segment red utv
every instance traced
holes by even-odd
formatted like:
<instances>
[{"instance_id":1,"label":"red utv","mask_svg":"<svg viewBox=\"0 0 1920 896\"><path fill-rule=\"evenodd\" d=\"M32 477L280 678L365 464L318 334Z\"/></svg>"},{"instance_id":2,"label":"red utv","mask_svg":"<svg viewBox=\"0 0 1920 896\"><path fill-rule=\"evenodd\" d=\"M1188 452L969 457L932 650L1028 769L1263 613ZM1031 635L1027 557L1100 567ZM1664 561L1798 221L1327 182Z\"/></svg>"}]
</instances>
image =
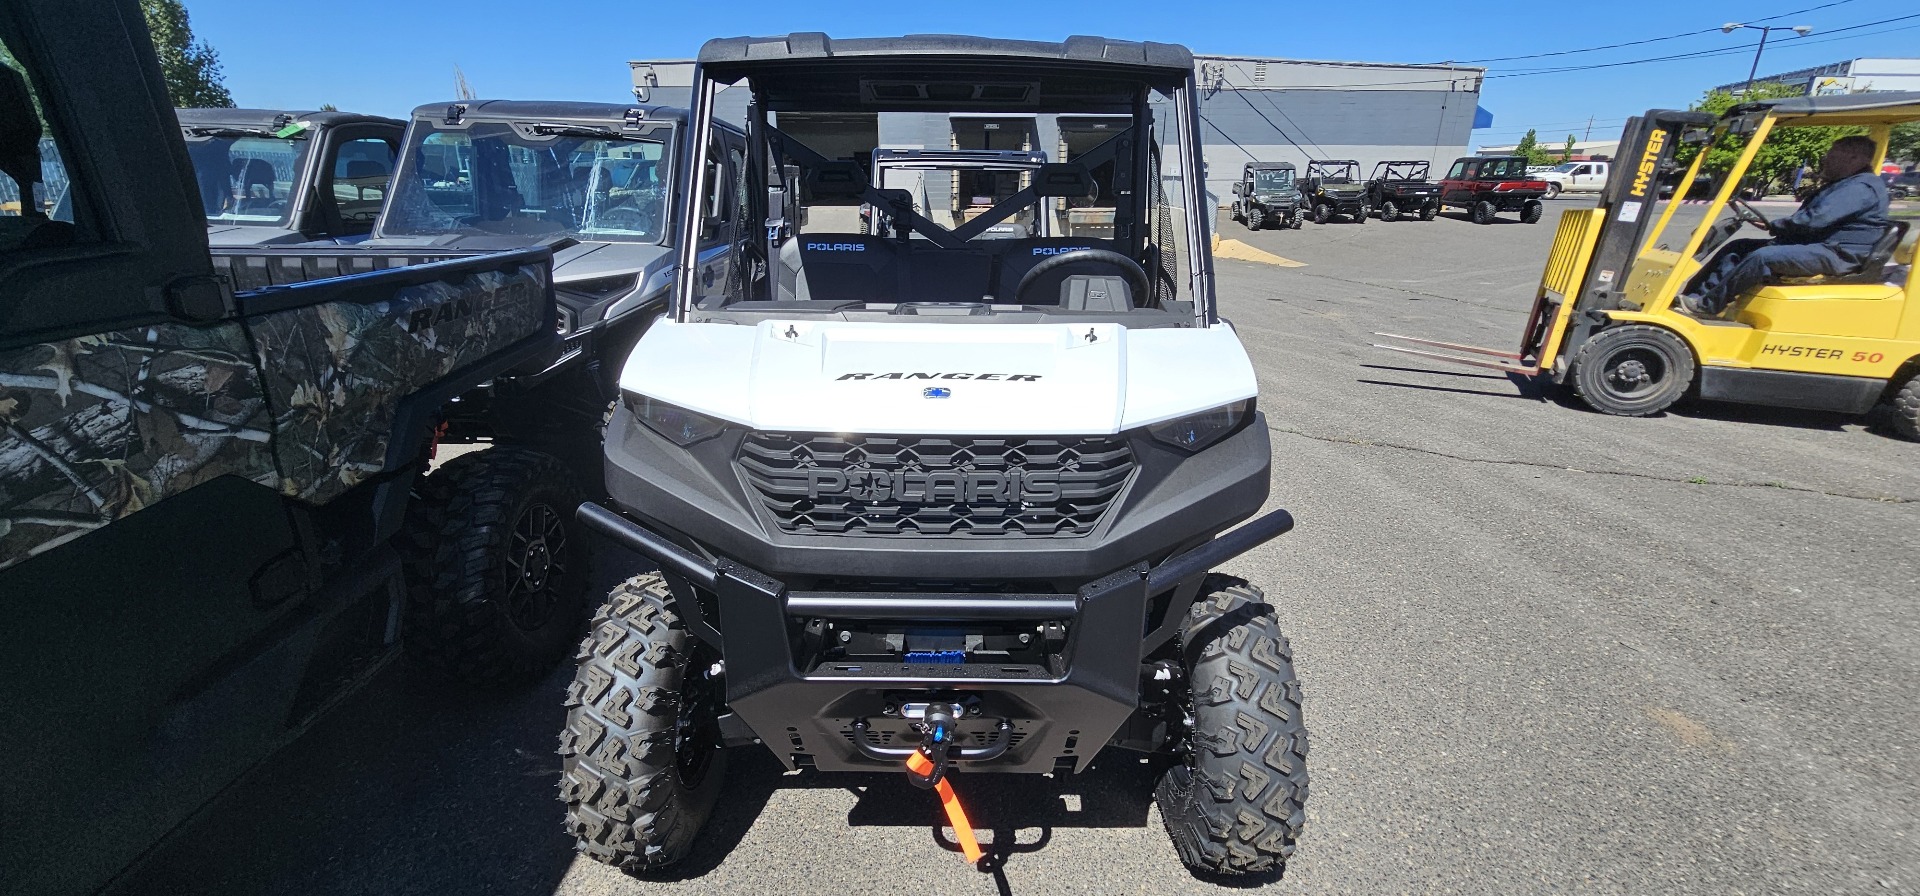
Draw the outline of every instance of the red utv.
<instances>
[{"instance_id":1,"label":"red utv","mask_svg":"<svg viewBox=\"0 0 1920 896\"><path fill-rule=\"evenodd\" d=\"M1474 223L1490 225L1500 211L1517 211L1523 223L1537 223L1545 211L1540 200L1549 186L1546 182L1531 178L1526 174L1527 158L1518 156L1497 157L1467 157L1456 160L1441 184L1441 202L1442 206L1466 210Z\"/></svg>"}]
</instances>

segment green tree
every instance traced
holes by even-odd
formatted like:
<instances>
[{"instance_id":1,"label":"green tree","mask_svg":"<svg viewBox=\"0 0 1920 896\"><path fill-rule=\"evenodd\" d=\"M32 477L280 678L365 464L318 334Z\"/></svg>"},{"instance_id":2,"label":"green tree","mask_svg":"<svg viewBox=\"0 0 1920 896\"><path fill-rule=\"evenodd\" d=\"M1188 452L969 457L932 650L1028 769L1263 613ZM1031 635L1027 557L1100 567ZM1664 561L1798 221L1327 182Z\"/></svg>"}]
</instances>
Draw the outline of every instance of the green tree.
<instances>
[{"instance_id":1,"label":"green tree","mask_svg":"<svg viewBox=\"0 0 1920 896\"><path fill-rule=\"evenodd\" d=\"M1894 127L1890 136L1887 155L1888 159L1911 164L1920 162L1920 122L1909 122Z\"/></svg>"},{"instance_id":2,"label":"green tree","mask_svg":"<svg viewBox=\"0 0 1920 896\"><path fill-rule=\"evenodd\" d=\"M1529 129L1526 136L1517 144L1514 155L1526 157L1528 165L1545 165L1551 163L1552 159L1548 151L1540 146L1535 129Z\"/></svg>"},{"instance_id":3,"label":"green tree","mask_svg":"<svg viewBox=\"0 0 1920 896\"><path fill-rule=\"evenodd\" d=\"M1569 160L1575 148L1576 141L1574 135L1569 134L1562 149L1560 161L1565 162Z\"/></svg>"},{"instance_id":4,"label":"green tree","mask_svg":"<svg viewBox=\"0 0 1920 896\"><path fill-rule=\"evenodd\" d=\"M141 0L141 8L151 32L171 101L178 107L230 107L235 104L224 84L217 52L204 42L194 37L187 11L180 0Z\"/></svg>"},{"instance_id":5,"label":"green tree","mask_svg":"<svg viewBox=\"0 0 1920 896\"><path fill-rule=\"evenodd\" d=\"M1792 127L1775 129L1757 153L1747 173L1746 183L1763 186L1786 183L1800 165L1815 166L1833 143L1842 136L1865 133L1865 129L1857 127ZM1803 88L1774 82L1759 82L1740 99L1725 91L1709 91L1692 109L1722 115L1742 101L1798 97L1804 95ZM1724 134L1708 148L1708 155L1701 170L1723 175L1732 168L1746 144L1746 136ZM1690 165L1702 147L1684 144L1676 150L1675 159L1679 165Z\"/></svg>"}]
</instances>

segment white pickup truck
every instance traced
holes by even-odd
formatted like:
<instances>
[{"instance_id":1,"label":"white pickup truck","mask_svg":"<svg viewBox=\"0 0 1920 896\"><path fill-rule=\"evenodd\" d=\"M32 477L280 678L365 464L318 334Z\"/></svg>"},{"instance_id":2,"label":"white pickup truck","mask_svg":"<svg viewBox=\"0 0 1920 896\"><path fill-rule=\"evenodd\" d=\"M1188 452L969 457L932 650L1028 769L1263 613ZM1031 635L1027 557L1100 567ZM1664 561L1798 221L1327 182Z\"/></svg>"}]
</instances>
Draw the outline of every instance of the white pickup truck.
<instances>
[{"instance_id":1,"label":"white pickup truck","mask_svg":"<svg viewBox=\"0 0 1920 896\"><path fill-rule=\"evenodd\" d=\"M1548 170L1531 176L1548 184L1547 191L1544 198L1553 199L1564 193L1597 193L1603 189L1608 179L1611 164L1606 161L1571 161L1562 163Z\"/></svg>"}]
</instances>

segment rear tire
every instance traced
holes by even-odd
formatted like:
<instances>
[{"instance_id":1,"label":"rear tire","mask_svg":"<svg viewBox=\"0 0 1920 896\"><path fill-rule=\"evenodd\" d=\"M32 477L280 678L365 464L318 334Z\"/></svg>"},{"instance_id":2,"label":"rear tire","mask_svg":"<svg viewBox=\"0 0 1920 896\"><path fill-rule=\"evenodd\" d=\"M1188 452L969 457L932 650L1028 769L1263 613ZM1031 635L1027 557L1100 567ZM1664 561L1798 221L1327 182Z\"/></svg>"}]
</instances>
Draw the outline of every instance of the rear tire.
<instances>
[{"instance_id":1,"label":"rear tire","mask_svg":"<svg viewBox=\"0 0 1920 896\"><path fill-rule=\"evenodd\" d=\"M1683 397L1691 386L1696 365L1688 343L1671 331L1660 327L1636 324L1611 328L1594 335L1576 354L1570 376L1575 394L1593 410L1616 416L1646 416L1661 412Z\"/></svg>"},{"instance_id":2,"label":"rear tire","mask_svg":"<svg viewBox=\"0 0 1920 896\"><path fill-rule=\"evenodd\" d=\"M1538 200L1526 200L1523 204L1521 215L1521 220L1528 224L1536 224L1541 220L1544 214L1544 204Z\"/></svg>"},{"instance_id":3,"label":"rear tire","mask_svg":"<svg viewBox=\"0 0 1920 896\"><path fill-rule=\"evenodd\" d=\"M1249 230L1257 231L1264 228L1266 221L1264 210L1257 206L1246 209L1246 225Z\"/></svg>"},{"instance_id":4,"label":"rear tire","mask_svg":"<svg viewBox=\"0 0 1920 896\"><path fill-rule=\"evenodd\" d=\"M1490 201L1482 200L1474 203L1470 210L1470 219L1477 224L1491 224L1497 216L1497 207Z\"/></svg>"},{"instance_id":5,"label":"rear tire","mask_svg":"<svg viewBox=\"0 0 1920 896\"><path fill-rule=\"evenodd\" d=\"M1180 641L1191 695L1193 732L1183 762L1165 771L1154 796L1168 833L1185 864L1196 871L1211 874L1282 873L1305 824L1304 804L1308 796L1307 733L1304 727L1300 688L1292 666L1290 648L1261 592L1241 579L1211 574L1185 621Z\"/></svg>"},{"instance_id":6,"label":"rear tire","mask_svg":"<svg viewBox=\"0 0 1920 896\"><path fill-rule=\"evenodd\" d=\"M1326 203L1315 203L1313 211L1313 219L1316 224L1323 225L1328 223L1333 216L1333 211L1331 205Z\"/></svg>"},{"instance_id":7,"label":"rear tire","mask_svg":"<svg viewBox=\"0 0 1920 896\"><path fill-rule=\"evenodd\" d=\"M409 507L404 538L409 587L405 632L407 652L441 675L472 684L491 686L538 680L568 653L585 610L590 564L588 539L574 513L583 500L567 467L558 458L526 448L501 446L458 457L422 480Z\"/></svg>"},{"instance_id":8,"label":"rear tire","mask_svg":"<svg viewBox=\"0 0 1920 896\"><path fill-rule=\"evenodd\" d=\"M1549 181L1544 198L1549 199L1557 199L1564 190L1558 183Z\"/></svg>"},{"instance_id":9,"label":"rear tire","mask_svg":"<svg viewBox=\"0 0 1920 896\"><path fill-rule=\"evenodd\" d=\"M1437 202L1431 202L1420 209L1419 216L1419 220L1424 221L1433 221L1438 214L1440 206Z\"/></svg>"},{"instance_id":10,"label":"rear tire","mask_svg":"<svg viewBox=\"0 0 1920 896\"><path fill-rule=\"evenodd\" d=\"M1242 212L1239 203L1236 202L1230 205L1230 219L1238 224L1243 222Z\"/></svg>"},{"instance_id":11,"label":"rear tire","mask_svg":"<svg viewBox=\"0 0 1920 896\"><path fill-rule=\"evenodd\" d=\"M1898 437L1912 441L1920 441L1920 367L1914 367L1910 365L1907 378L1878 408L1887 428Z\"/></svg>"},{"instance_id":12,"label":"rear tire","mask_svg":"<svg viewBox=\"0 0 1920 896\"><path fill-rule=\"evenodd\" d=\"M559 749L564 764L559 798L566 804L567 825L581 852L602 863L630 872L661 868L685 858L714 805L724 776L726 755L718 731L720 680L705 675L714 658L708 648L692 639L676 613L669 587L656 573L633 578L616 587L594 618L591 633L580 646L576 676L567 693L568 718Z\"/></svg>"},{"instance_id":13,"label":"rear tire","mask_svg":"<svg viewBox=\"0 0 1920 896\"><path fill-rule=\"evenodd\" d=\"M1391 200L1384 200L1380 206L1380 215L1383 222L1388 221L1394 221L1398 219L1401 213L1397 203Z\"/></svg>"}]
</instances>

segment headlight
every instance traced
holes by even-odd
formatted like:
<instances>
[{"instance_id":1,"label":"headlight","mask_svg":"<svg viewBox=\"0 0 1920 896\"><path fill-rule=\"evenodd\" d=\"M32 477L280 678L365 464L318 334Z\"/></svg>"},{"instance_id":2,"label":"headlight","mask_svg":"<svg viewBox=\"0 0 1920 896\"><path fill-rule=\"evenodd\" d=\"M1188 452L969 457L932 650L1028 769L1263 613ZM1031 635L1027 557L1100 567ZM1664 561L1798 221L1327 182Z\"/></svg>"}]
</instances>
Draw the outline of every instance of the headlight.
<instances>
[{"instance_id":1,"label":"headlight","mask_svg":"<svg viewBox=\"0 0 1920 896\"><path fill-rule=\"evenodd\" d=\"M1196 452L1217 442L1236 431L1250 418L1255 402L1249 399L1185 417L1149 426L1146 430L1154 439L1187 451Z\"/></svg>"},{"instance_id":2,"label":"headlight","mask_svg":"<svg viewBox=\"0 0 1920 896\"><path fill-rule=\"evenodd\" d=\"M717 436L727 428L724 421L694 412L645 396L629 393L626 397L627 406L645 426L657 434L683 447Z\"/></svg>"}]
</instances>

